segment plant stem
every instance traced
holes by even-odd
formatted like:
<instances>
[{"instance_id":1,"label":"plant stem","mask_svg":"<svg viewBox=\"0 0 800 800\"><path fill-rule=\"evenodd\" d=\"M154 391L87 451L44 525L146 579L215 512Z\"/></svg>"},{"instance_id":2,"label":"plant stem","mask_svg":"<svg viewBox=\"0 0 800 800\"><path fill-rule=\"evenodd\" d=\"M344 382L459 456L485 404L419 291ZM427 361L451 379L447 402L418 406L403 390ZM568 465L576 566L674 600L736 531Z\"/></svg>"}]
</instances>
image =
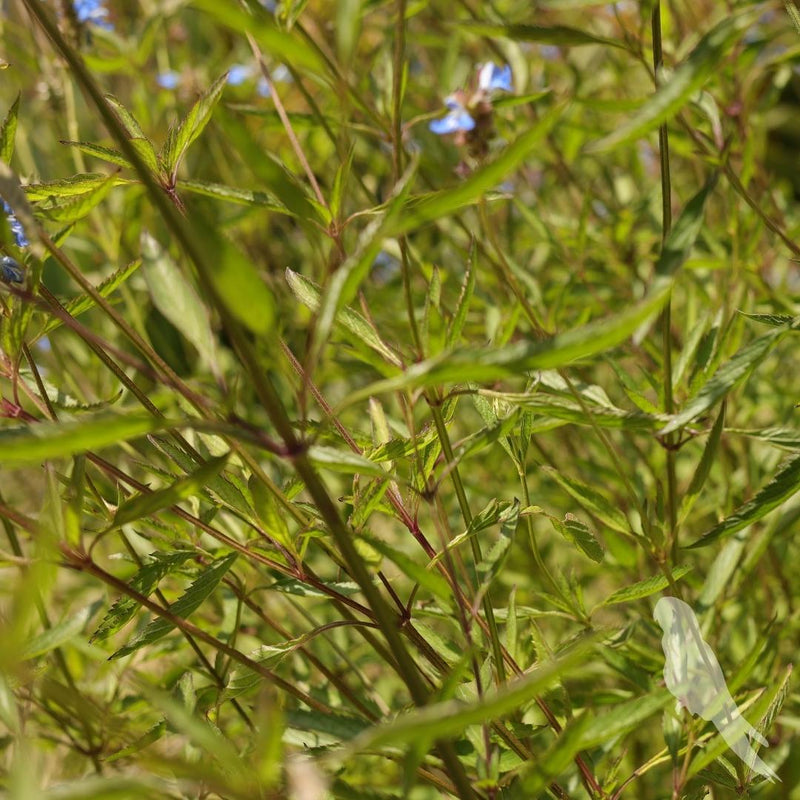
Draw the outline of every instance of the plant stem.
<instances>
[{"instance_id":1,"label":"plant stem","mask_svg":"<svg viewBox=\"0 0 800 800\"><path fill-rule=\"evenodd\" d=\"M666 505L667 523L667 547L674 563L678 556L677 510L676 452L673 447L675 437L671 434L665 438L667 469ZM659 127L659 144L662 202L662 246L672 227L670 159L668 131L666 122ZM666 414L671 415L674 411L674 403L672 381L671 303L671 294L663 309L661 316L664 408ZM663 61L661 14L661 2L657 0L652 12L653 61L656 83Z\"/></svg>"}]
</instances>

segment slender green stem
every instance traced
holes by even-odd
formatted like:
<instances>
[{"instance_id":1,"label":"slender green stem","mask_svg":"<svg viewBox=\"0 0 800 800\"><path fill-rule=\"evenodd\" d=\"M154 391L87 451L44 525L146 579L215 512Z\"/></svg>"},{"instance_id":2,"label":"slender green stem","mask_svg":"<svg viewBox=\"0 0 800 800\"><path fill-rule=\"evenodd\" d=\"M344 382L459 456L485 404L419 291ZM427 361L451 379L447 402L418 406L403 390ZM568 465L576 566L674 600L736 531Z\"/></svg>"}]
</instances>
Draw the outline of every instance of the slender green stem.
<instances>
[{"instance_id":1,"label":"slender green stem","mask_svg":"<svg viewBox=\"0 0 800 800\"><path fill-rule=\"evenodd\" d=\"M676 560L678 554L676 452L673 447L675 437L671 435L665 438L667 469L666 505L667 523L667 541L672 560ZM659 127L659 144L662 202L662 245L669 234L672 225L670 159L668 129L666 123ZM667 414L674 413L674 403L672 381L672 372L671 301L671 297L667 300L661 315L664 409ZM661 10L660 0L655 3L652 13L653 63L656 80L663 65Z\"/></svg>"},{"instance_id":2,"label":"slender green stem","mask_svg":"<svg viewBox=\"0 0 800 800\"><path fill-rule=\"evenodd\" d=\"M430 406L434 422L447 464L452 465L451 476L465 527L469 529L473 519L464 487L452 448L440 405L431 401ZM499 680L502 684L506 679L505 665L503 659L502 647L490 597L487 592L482 599L482 605L488 626L493 653ZM482 555L478 537L471 536L470 541L474 561L477 567L482 561Z\"/></svg>"}]
</instances>

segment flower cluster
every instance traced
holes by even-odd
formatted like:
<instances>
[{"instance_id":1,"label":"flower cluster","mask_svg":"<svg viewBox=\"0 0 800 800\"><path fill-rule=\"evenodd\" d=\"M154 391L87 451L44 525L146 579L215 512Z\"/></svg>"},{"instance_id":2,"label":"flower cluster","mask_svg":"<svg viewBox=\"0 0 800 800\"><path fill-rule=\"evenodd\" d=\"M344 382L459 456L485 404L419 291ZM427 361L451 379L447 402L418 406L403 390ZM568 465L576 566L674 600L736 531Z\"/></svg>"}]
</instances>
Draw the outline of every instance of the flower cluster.
<instances>
[{"instance_id":1,"label":"flower cluster","mask_svg":"<svg viewBox=\"0 0 800 800\"><path fill-rule=\"evenodd\" d=\"M16 283L20 284L24 283L24 268L13 258L9 256L3 256L0 259L0 280L9 283ZM22 225L14 214L12 209L5 200L1 200L4 212L15 242L16 246L20 248L25 248L29 246L29 241L26 236Z\"/></svg>"},{"instance_id":2,"label":"flower cluster","mask_svg":"<svg viewBox=\"0 0 800 800\"><path fill-rule=\"evenodd\" d=\"M104 0L74 0L73 6L78 22L85 24L92 24L97 26L106 30L113 30L113 24L108 20L109 12L104 4Z\"/></svg>"},{"instance_id":3,"label":"flower cluster","mask_svg":"<svg viewBox=\"0 0 800 800\"><path fill-rule=\"evenodd\" d=\"M448 112L444 117L431 121L428 126L432 132L438 135L456 134L456 142L461 145L468 144L471 156L482 156L488 152L488 143L493 135L493 97L498 92L513 92L511 66L498 67L491 61L480 67L477 74L477 87L473 92L459 91L445 98L445 102Z\"/></svg>"}]
</instances>

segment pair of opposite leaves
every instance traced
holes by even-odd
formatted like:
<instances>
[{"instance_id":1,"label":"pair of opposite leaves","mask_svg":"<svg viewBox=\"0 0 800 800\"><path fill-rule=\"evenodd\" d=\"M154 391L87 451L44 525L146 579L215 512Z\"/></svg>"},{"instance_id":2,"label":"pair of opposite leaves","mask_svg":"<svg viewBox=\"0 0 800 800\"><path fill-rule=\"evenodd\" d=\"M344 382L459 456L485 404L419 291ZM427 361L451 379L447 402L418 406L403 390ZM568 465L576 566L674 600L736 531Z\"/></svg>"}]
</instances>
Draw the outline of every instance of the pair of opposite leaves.
<instances>
[{"instance_id":1,"label":"pair of opposite leaves","mask_svg":"<svg viewBox=\"0 0 800 800\"><path fill-rule=\"evenodd\" d=\"M678 709L684 707L691 713L713 723L730 748L743 760L750 770L772 780L780 780L776 774L757 754L750 745L750 740L754 740L765 746L769 745L762 735L746 721L730 694L720 665L711 647L703 640L697 618L689 605L674 597L662 597L655 606L654 617L663 630L662 645L665 657L664 677L667 688L678 699Z\"/></svg>"}]
</instances>

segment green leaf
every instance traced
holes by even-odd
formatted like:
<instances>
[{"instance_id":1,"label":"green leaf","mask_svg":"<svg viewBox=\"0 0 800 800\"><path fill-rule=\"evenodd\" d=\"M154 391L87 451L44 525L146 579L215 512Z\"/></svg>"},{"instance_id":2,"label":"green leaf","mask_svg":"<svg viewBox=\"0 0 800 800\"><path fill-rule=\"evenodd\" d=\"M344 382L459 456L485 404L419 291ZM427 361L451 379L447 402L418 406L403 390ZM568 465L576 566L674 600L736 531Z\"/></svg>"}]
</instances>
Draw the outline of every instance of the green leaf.
<instances>
[{"instance_id":1,"label":"green leaf","mask_svg":"<svg viewBox=\"0 0 800 800\"><path fill-rule=\"evenodd\" d=\"M358 536L365 541L382 555L393 563L406 575L413 581L429 591L444 602L449 603L452 599L452 592L449 585L442 575L437 572L430 570L414 561L411 557L384 542L376 537L362 533Z\"/></svg>"},{"instance_id":2,"label":"green leaf","mask_svg":"<svg viewBox=\"0 0 800 800\"><path fill-rule=\"evenodd\" d=\"M451 322L448 328L446 338L446 346L451 347L459 342L475 287L477 263L477 244L473 242L471 256L468 262L456 308Z\"/></svg>"},{"instance_id":3,"label":"green leaf","mask_svg":"<svg viewBox=\"0 0 800 800\"><path fill-rule=\"evenodd\" d=\"M585 408L574 399L555 396L539 392L527 394L484 392L486 397L496 397L513 406L518 406L542 415L583 425L634 430L654 430L670 418L665 415L625 410L614 406L600 404L585 401Z\"/></svg>"},{"instance_id":4,"label":"green leaf","mask_svg":"<svg viewBox=\"0 0 800 800\"><path fill-rule=\"evenodd\" d=\"M118 183L116 176L111 175L93 189L66 201L60 200L53 205L43 202L37 206L37 210L51 220L66 223L75 222L83 218L103 200Z\"/></svg>"},{"instance_id":5,"label":"green leaf","mask_svg":"<svg viewBox=\"0 0 800 800\"><path fill-rule=\"evenodd\" d=\"M664 590L670 583L664 575L656 575L626 587L616 590L603 601L600 605L604 606L622 603L640 599ZM672 570L673 580L677 581L693 569L689 566L679 566Z\"/></svg>"},{"instance_id":6,"label":"green leaf","mask_svg":"<svg viewBox=\"0 0 800 800\"><path fill-rule=\"evenodd\" d=\"M256 517L266 533L295 554L295 547L287 525L285 512L280 509L275 497L254 473L247 482L253 499L253 506Z\"/></svg>"},{"instance_id":7,"label":"green leaf","mask_svg":"<svg viewBox=\"0 0 800 800\"><path fill-rule=\"evenodd\" d=\"M61 140L61 144L71 146L88 155L90 155L112 164L126 168L133 169L132 165L127 160L119 151L90 143L64 140Z\"/></svg>"},{"instance_id":8,"label":"green leaf","mask_svg":"<svg viewBox=\"0 0 800 800\"><path fill-rule=\"evenodd\" d=\"M134 116L114 95L109 93L105 95L105 98L111 106L130 139L141 139L145 141L146 137L143 130Z\"/></svg>"},{"instance_id":9,"label":"green leaf","mask_svg":"<svg viewBox=\"0 0 800 800\"><path fill-rule=\"evenodd\" d=\"M645 321L660 309L669 295L671 281L656 281L649 296L617 315L594 322L543 341L521 341L495 349L483 348L476 352L475 348L455 350L412 365L399 376L374 383L352 393L347 400L348 405L377 394L446 383L490 382L522 374L529 370L559 368L576 360L601 353L618 345L630 336Z\"/></svg>"},{"instance_id":10,"label":"green leaf","mask_svg":"<svg viewBox=\"0 0 800 800\"><path fill-rule=\"evenodd\" d=\"M18 93L16 98L6 115L0 128L0 160L9 165L13 155L15 143L15 137L17 128L20 100L20 94Z\"/></svg>"},{"instance_id":11,"label":"green leaf","mask_svg":"<svg viewBox=\"0 0 800 800\"><path fill-rule=\"evenodd\" d=\"M500 527L499 536L480 562L475 565L476 574L481 581L479 593L488 589L492 582L500 572L508 556L518 524L520 512L520 503L516 498L509 503L504 505L498 516Z\"/></svg>"},{"instance_id":12,"label":"green leaf","mask_svg":"<svg viewBox=\"0 0 800 800\"><path fill-rule=\"evenodd\" d=\"M267 192L248 190L216 183L193 180L178 180L176 189L187 191L204 196L220 199L247 206L253 206L278 213L292 215L290 211L284 206L272 195Z\"/></svg>"},{"instance_id":13,"label":"green leaf","mask_svg":"<svg viewBox=\"0 0 800 800\"><path fill-rule=\"evenodd\" d=\"M346 745L340 755L344 759L355 753L380 747L407 745L423 740L447 739L457 736L469 725L479 725L518 711L521 706L535 698L565 675L581 669L585 666L590 639L586 638L559 658L544 664L499 688L487 690L479 700L470 703L454 700L431 704L401 715L389 722L369 729Z\"/></svg>"},{"instance_id":14,"label":"green leaf","mask_svg":"<svg viewBox=\"0 0 800 800\"><path fill-rule=\"evenodd\" d=\"M138 155L154 176L158 179L163 179L163 170L151 141L145 138L134 138L130 140L131 146L137 151Z\"/></svg>"},{"instance_id":15,"label":"green leaf","mask_svg":"<svg viewBox=\"0 0 800 800\"><path fill-rule=\"evenodd\" d=\"M237 553L231 553L226 556L215 560L199 574L187 590L177 601L169 605L169 610L172 615L185 619L195 611L211 594L231 567L237 557ZM115 652L110 658L114 659L126 656L145 646L152 644L160 639L172 630L175 626L171 621L163 617L157 617L150 622L143 632L131 642Z\"/></svg>"},{"instance_id":16,"label":"green leaf","mask_svg":"<svg viewBox=\"0 0 800 800\"><path fill-rule=\"evenodd\" d=\"M94 612L94 607L88 606L75 613L71 614L63 621L49 628L26 642L18 655L20 660L29 660L45 654L65 644L82 632L84 627Z\"/></svg>"},{"instance_id":17,"label":"green leaf","mask_svg":"<svg viewBox=\"0 0 800 800\"><path fill-rule=\"evenodd\" d=\"M359 474L377 477L388 478L387 474L382 467L363 456L350 450L346 450L320 445L310 446L307 454L310 461L319 468L323 468L348 474Z\"/></svg>"},{"instance_id":18,"label":"green leaf","mask_svg":"<svg viewBox=\"0 0 800 800\"><path fill-rule=\"evenodd\" d=\"M511 24L503 25L471 21L459 23L459 27L465 28L466 32L489 37L498 37L510 39L516 41L533 42L550 45L561 46L577 46L599 44L620 48L627 49L624 41L611 39L593 34L579 29L561 25L546 26L522 24Z\"/></svg>"},{"instance_id":19,"label":"green leaf","mask_svg":"<svg viewBox=\"0 0 800 800\"><path fill-rule=\"evenodd\" d=\"M252 262L209 221L203 221L195 211L190 234L196 239L205 257L203 264L210 266L203 276L213 289L219 301L231 315L256 335L265 337L275 334L275 301L272 293Z\"/></svg>"},{"instance_id":20,"label":"green leaf","mask_svg":"<svg viewBox=\"0 0 800 800\"><path fill-rule=\"evenodd\" d=\"M109 276L94 289L103 297L107 298L140 268L141 260L137 259L116 271ZM78 295L65 304L65 309L72 317L76 317L95 306L95 301L90 295ZM42 331L43 335L64 324L60 318L49 318Z\"/></svg>"},{"instance_id":21,"label":"green leaf","mask_svg":"<svg viewBox=\"0 0 800 800\"><path fill-rule=\"evenodd\" d=\"M386 345L364 316L348 308L341 308L334 321L354 335L366 345L377 352L390 364L397 367L401 365L400 359L387 344ZM314 312L319 308L320 296L319 287L299 273L287 268L285 275L290 288L300 302Z\"/></svg>"},{"instance_id":22,"label":"green leaf","mask_svg":"<svg viewBox=\"0 0 800 800\"><path fill-rule=\"evenodd\" d=\"M598 491L577 479L563 474L550 466L543 466L539 468L559 484L566 491L585 509L614 530L628 535L631 531L630 525L625 514Z\"/></svg>"},{"instance_id":23,"label":"green leaf","mask_svg":"<svg viewBox=\"0 0 800 800\"><path fill-rule=\"evenodd\" d=\"M742 348L726 363L717 370L714 375L671 421L657 433L663 435L679 429L695 419L712 407L733 389L744 381L769 352L789 331L789 327L772 330Z\"/></svg>"},{"instance_id":24,"label":"green leaf","mask_svg":"<svg viewBox=\"0 0 800 800\"><path fill-rule=\"evenodd\" d=\"M620 736L630 732L648 718L663 708L673 700L672 693L664 689L614 706L611 711L599 715L585 728L579 742L579 750L589 749L610 742Z\"/></svg>"},{"instance_id":25,"label":"green leaf","mask_svg":"<svg viewBox=\"0 0 800 800\"><path fill-rule=\"evenodd\" d=\"M233 4L227 3L222 4L217 0L192 0L192 7L205 11L226 27L244 36L251 35L259 45L263 52L269 53L270 57L282 62L291 64L296 68L305 69L318 74L324 74L326 70L325 64L318 52L298 33L296 28L289 30L280 30L274 23L271 16L266 14L256 15L247 13Z\"/></svg>"},{"instance_id":26,"label":"green leaf","mask_svg":"<svg viewBox=\"0 0 800 800\"><path fill-rule=\"evenodd\" d=\"M196 552L189 550L178 550L170 553L154 553L149 556L152 560L148 563L143 564L130 581L129 587L145 597L150 595L163 577L177 569L189 559L196 557ZM126 596L122 596L112 605L91 637L89 642L105 640L118 631L136 614L139 606L133 598Z\"/></svg>"},{"instance_id":27,"label":"green leaf","mask_svg":"<svg viewBox=\"0 0 800 800\"><path fill-rule=\"evenodd\" d=\"M777 447L792 450L796 450L800 449L800 430L791 428L769 428L754 430L738 429L732 428L725 431L729 434L737 434L761 440Z\"/></svg>"},{"instance_id":28,"label":"green leaf","mask_svg":"<svg viewBox=\"0 0 800 800\"><path fill-rule=\"evenodd\" d=\"M685 520L692 508L703 487L715 460L724 424L725 410L725 404L723 403L707 441L700 460L687 490L682 499L679 515L679 520Z\"/></svg>"},{"instance_id":29,"label":"green leaf","mask_svg":"<svg viewBox=\"0 0 800 800\"><path fill-rule=\"evenodd\" d=\"M174 424L151 416L122 415L106 413L75 421L60 423L43 422L20 428L0 430L0 462L5 466L14 466L38 463L47 459L71 456L86 451L117 445L121 442L142 436L160 429L170 427Z\"/></svg>"},{"instance_id":30,"label":"green leaf","mask_svg":"<svg viewBox=\"0 0 800 800\"><path fill-rule=\"evenodd\" d=\"M121 504L118 508L114 517L113 526L118 527L134 521L175 505L187 498L201 493L207 483L223 469L228 458L228 454L211 459L190 474L161 489L151 492L134 496Z\"/></svg>"},{"instance_id":31,"label":"green leaf","mask_svg":"<svg viewBox=\"0 0 800 800\"><path fill-rule=\"evenodd\" d=\"M68 199L94 192L113 177L114 185L128 184L130 181L117 175L111 176L100 173L81 173L68 178L47 182L29 184L23 187L30 203L49 203L57 206L57 200L62 198Z\"/></svg>"},{"instance_id":32,"label":"green leaf","mask_svg":"<svg viewBox=\"0 0 800 800\"><path fill-rule=\"evenodd\" d=\"M656 275L673 275L685 262L689 256L702 227L706 200L715 187L717 178L716 173L698 193L694 195L684 208L668 235L663 245L656 267Z\"/></svg>"},{"instance_id":33,"label":"green leaf","mask_svg":"<svg viewBox=\"0 0 800 800\"><path fill-rule=\"evenodd\" d=\"M731 45L751 22L755 14L752 8L742 12L726 14L714 28L704 36L686 60L676 69L672 75L650 98L646 100L630 120L616 128L613 132L588 146L585 152L594 154L610 150L620 145L644 136L674 116L704 85L708 79L719 70L721 63L729 54Z\"/></svg>"},{"instance_id":34,"label":"green leaf","mask_svg":"<svg viewBox=\"0 0 800 800\"><path fill-rule=\"evenodd\" d=\"M510 173L520 167L561 117L563 106L556 106L541 117L536 123L509 145L491 162L475 171L467 178L449 189L409 198L401 212L386 227L383 234L387 237L395 237L416 229L441 217L450 215L459 210L476 202L487 192L495 188Z\"/></svg>"},{"instance_id":35,"label":"green leaf","mask_svg":"<svg viewBox=\"0 0 800 800\"><path fill-rule=\"evenodd\" d=\"M771 314L749 313L738 311L741 315L757 322L773 327L785 327L793 323L797 318L788 314Z\"/></svg>"},{"instance_id":36,"label":"green leaf","mask_svg":"<svg viewBox=\"0 0 800 800\"><path fill-rule=\"evenodd\" d=\"M308 363L316 363L323 346L327 343L330 331L339 312L355 298L359 290L381 248L386 233L400 217L406 197L416 170L416 164L413 162L393 191L394 196L386 206L384 213L372 220L362 233L353 254L342 263L328 281L320 299L313 339L307 357Z\"/></svg>"},{"instance_id":37,"label":"green leaf","mask_svg":"<svg viewBox=\"0 0 800 800\"><path fill-rule=\"evenodd\" d=\"M495 109L505 109L533 103L549 95L552 91L549 87L540 91L523 95L507 95L493 99L492 104Z\"/></svg>"},{"instance_id":38,"label":"green leaf","mask_svg":"<svg viewBox=\"0 0 800 800\"><path fill-rule=\"evenodd\" d=\"M174 325L196 349L207 368L213 370L217 362L215 342L215 338L212 332L207 310L196 291L169 255L149 233L143 232L141 239L143 271L152 302L162 315Z\"/></svg>"},{"instance_id":39,"label":"green leaf","mask_svg":"<svg viewBox=\"0 0 800 800\"><path fill-rule=\"evenodd\" d=\"M757 492L754 497L688 547L690 548L703 547L721 538L726 537L756 522L790 498L800 489L800 453L783 463L773 478Z\"/></svg>"},{"instance_id":40,"label":"green leaf","mask_svg":"<svg viewBox=\"0 0 800 800\"><path fill-rule=\"evenodd\" d=\"M228 76L227 72L219 77L198 99L193 105L183 120L176 126L171 128L162 152L162 156L166 170L169 174L174 176L188 148L200 135L210 120L214 109L220 98Z\"/></svg>"},{"instance_id":41,"label":"green leaf","mask_svg":"<svg viewBox=\"0 0 800 800\"><path fill-rule=\"evenodd\" d=\"M215 122L221 126L232 149L238 152L240 157L246 164L258 186L271 192L290 214L295 216L300 223L318 222L328 224L327 212L318 202L310 197L305 187L296 176L275 156L268 152L263 152L263 147L240 118L224 112L224 107L217 115Z\"/></svg>"},{"instance_id":42,"label":"green leaf","mask_svg":"<svg viewBox=\"0 0 800 800\"><path fill-rule=\"evenodd\" d=\"M557 532L593 561L601 563L604 557L604 550L590 529L583 523L572 515L567 513L563 522L554 517L550 517L551 523Z\"/></svg>"}]
</instances>

